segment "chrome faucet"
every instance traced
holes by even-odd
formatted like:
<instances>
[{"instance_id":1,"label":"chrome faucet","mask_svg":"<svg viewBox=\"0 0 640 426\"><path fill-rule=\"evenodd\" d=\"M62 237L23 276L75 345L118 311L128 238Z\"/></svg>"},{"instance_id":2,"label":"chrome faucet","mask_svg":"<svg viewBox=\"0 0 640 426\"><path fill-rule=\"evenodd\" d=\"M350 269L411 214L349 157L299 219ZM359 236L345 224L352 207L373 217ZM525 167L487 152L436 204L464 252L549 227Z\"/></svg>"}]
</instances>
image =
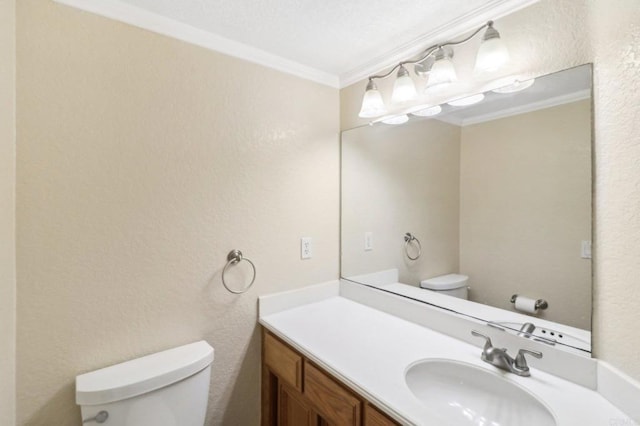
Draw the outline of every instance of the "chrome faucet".
<instances>
[{"instance_id":1,"label":"chrome faucet","mask_svg":"<svg viewBox=\"0 0 640 426\"><path fill-rule=\"evenodd\" d=\"M542 353L537 351L533 351L526 349L520 349L515 359L508 354L506 348L497 348L493 346L489 337L474 330L470 333L474 336L485 338L485 343L481 357L482 360L499 368L508 371L517 375L526 377L530 376L530 371L525 358L525 354L531 355L539 359L543 357Z\"/></svg>"},{"instance_id":2,"label":"chrome faucet","mask_svg":"<svg viewBox=\"0 0 640 426\"><path fill-rule=\"evenodd\" d=\"M521 327L519 331L518 336L529 338L531 337L533 332L536 328L534 324L529 322L525 322Z\"/></svg>"}]
</instances>

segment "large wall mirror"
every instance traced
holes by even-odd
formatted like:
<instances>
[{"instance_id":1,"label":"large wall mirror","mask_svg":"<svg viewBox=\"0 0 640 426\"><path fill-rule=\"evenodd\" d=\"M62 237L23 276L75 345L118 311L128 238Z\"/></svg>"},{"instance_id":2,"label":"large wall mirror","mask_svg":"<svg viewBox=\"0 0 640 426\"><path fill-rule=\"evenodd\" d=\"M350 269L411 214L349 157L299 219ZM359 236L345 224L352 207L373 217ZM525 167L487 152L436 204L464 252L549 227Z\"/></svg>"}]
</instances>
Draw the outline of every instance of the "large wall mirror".
<instances>
[{"instance_id":1,"label":"large wall mirror","mask_svg":"<svg viewBox=\"0 0 640 426\"><path fill-rule=\"evenodd\" d=\"M499 328L520 333L548 344L590 355L592 287L591 239L592 233L592 65L582 65L501 90L485 92L482 102L466 106L443 105L440 114L430 117L412 116L404 125L373 124L342 132L341 277L481 319ZM468 276L466 299L420 287L423 281L451 274ZM537 308L531 306L531 300L543 302Z\"/></svg>"}]
</instances>

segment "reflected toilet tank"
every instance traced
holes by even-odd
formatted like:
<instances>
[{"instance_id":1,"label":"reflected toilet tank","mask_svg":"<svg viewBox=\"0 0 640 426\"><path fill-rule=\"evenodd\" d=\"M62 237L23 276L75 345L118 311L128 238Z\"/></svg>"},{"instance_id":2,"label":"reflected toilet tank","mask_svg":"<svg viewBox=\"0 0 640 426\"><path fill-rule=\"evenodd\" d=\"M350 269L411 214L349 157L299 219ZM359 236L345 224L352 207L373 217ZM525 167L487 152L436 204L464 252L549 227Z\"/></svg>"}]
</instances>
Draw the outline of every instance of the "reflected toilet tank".
<instances>
[{"instance_id":1,"label":"reflected toilet tank","mask_svg":"<svg viewBox=\"0 0 640 426\"><path fill-rule=\"evenodd\" d=\"M469 276L458 274L448 274L446 275L438 276L421 281L420 286L421 288L437 292L443 294L463 299L468 299L468 284Z\"/></svg>"},{"instance_id":2,"label":"reflected toilet tank","mask_svg":"<svg viewBox=\"0 0 640 426\"><path fill-rule=\"evenodd\" d=\"M81 406L82 420L88 424L101 424L127 426L203 426L205 421L212 361L214 357L214 350L206 341L199 341L84 374L76 377L76 403Z\"/></svg>"}]
</instances>

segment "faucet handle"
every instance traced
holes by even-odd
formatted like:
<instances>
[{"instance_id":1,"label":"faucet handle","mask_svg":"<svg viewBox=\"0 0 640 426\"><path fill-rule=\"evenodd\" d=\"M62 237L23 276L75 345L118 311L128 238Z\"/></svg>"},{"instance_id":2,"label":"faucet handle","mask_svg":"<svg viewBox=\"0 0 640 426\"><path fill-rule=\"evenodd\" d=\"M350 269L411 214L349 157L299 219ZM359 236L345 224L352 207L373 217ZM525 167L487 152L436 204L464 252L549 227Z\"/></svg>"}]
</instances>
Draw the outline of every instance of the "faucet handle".
<instances>
[{"instance_id":1,"label":"faucet handle","mask_svg":"<svg viewBox=\"0 0 640 426\"><path fill-rule=\"evenodd\" d=\"M471 332L472 335L477 337L481 337L485 339L484 351L486 352L489 349L493 348L493 346L490 338L487 336L478 332L479 331L473 330Z\"/></svg>"},{"instance_id":2,"label":"faucet handle","mask_svg":"<svg viewBox=\"0 0 640 426\"><path fill-rule=\"evenodd\" d=\"M525 349L520 349L515 359L515 368L522 371L528 371L529 369L526 361L525 354L533 356L536 358L541 359L543 356L542 352Z\"/></svg>"}]
</instances>

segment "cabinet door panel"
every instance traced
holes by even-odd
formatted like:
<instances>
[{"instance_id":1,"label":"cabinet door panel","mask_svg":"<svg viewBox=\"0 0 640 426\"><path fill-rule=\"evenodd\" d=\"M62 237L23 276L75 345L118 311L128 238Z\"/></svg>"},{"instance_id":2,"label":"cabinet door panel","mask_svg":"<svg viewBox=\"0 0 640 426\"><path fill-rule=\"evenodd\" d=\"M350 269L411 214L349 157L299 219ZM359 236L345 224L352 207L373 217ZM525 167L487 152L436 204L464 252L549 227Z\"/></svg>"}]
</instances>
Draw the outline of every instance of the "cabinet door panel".
<instances>
[{"instance_id":1,"label":"cabinet door panel","mask_svg":"<svg viewBox=\"0 0 640 426\"><path fill-rule=\"evenodd\" d=\"M348 426L359 426L361 417L361 401L352 393L344 388L331 378L309 363L305 363L305 376L304 393L308 400L315 408L320 416L328 423L333 425Z\"/></svg>"},{"instance_id":2,"label":"cabinet door panel","mask_svg":"<svg viewBox=\"0 0 640 426\"><path fill-rule=\"evenodd\" d=\"M399 424L381 412L370 404L366 404L364 411L364 426L399 426Z\"/></svg>"},{"instance_id":3,"label":"cabinet door panel","mask_svg":"<svg viewBox=\"0 0 640 426\"><path fill-rule=\"evenodd\" d=\"M302 392L302 357L270 334L264 333L264 362L271 370L275 374L283 381L289 384L298 390Z\"/></svg>"},{"instance_id":4,"label":"cabinet door panel","mask_svg":"<svg viewBox=\"0 0 640 426\"><path fill-rule=\"evenodd\" d=\"M316 414L305 400L304 396L295 389L287 385L284 384L280 385L278 403L278 426L317 426Z\"/></svg>"}]
</instances>

